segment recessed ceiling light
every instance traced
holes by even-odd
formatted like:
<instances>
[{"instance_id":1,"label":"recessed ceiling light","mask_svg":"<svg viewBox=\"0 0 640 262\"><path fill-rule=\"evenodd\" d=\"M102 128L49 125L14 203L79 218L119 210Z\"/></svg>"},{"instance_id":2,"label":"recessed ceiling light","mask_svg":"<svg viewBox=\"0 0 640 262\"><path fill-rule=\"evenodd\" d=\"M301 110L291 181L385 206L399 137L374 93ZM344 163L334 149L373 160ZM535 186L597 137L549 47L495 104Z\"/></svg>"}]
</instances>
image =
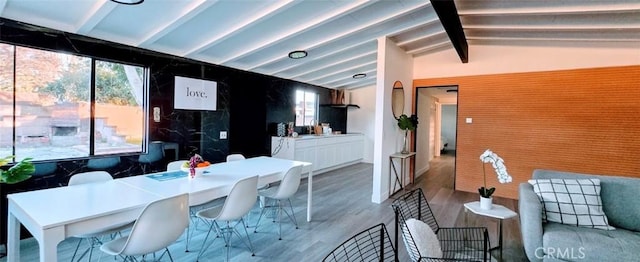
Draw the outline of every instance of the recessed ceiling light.
<instances>
[{"instance_id":1,"label":"recessed ceiling light","mask_svg":"<svg viewBox=\"0 0 640 262\"><path fill-rule=\"evenodd\" d=\"M136 5L140 4L144 2L144 0L111 0L111 1L119 4L132 5Z\"/></svg>"},{"instance_id":2,"label":"recessed ceiling light","mask_svg":"<svg viewBox=\"0 0 640 262\"><path fill-rule=\"evenodd\" d=\"M360 74L356 74L352 76L354 79L361 79L366 77L367 75L363 73L358 73Z\"/></svg>"},{"instance_id":3,"label":"recessed ceiling light","mask_svg":"<svg viewBox=\"0 0 640 262\"><path fill-rule=\"evenodd\" d=\"M292 59L300 59L305 57L309 54L306 51L302 50L295 50L297 51L293 51L288 54L288 57Z\"/></svg>"}]
</instances>

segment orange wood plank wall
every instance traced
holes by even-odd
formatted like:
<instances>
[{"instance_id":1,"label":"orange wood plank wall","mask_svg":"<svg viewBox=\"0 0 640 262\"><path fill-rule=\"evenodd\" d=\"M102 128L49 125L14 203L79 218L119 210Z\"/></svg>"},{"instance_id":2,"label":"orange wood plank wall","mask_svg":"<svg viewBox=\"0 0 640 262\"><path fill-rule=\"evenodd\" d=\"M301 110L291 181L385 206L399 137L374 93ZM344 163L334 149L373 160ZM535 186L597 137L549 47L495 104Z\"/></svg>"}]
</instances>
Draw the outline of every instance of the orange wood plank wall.
<instances>
[{"instance_id":1,"label":"orange wood plank wall","mask_svg":"<svg viewBox=\"0 0 640 262\"><path fill-rule=\"evenodd\" d=\"M517 199L518 183L527 181L536 168L632 177L640 177L640 66L615 67L541 72L469 76L414 80L414 97L416 87L458 85L457 155L455 181L457 190L475 192L483 184L482 165L478 157L486 149L490 149L503 158L514 182L500 185L490 164L486 166L488 186L495 186L497 192L493 195ZM473 118L473 124L465 124L465 118Z\"/></svg>"}]
</instances>

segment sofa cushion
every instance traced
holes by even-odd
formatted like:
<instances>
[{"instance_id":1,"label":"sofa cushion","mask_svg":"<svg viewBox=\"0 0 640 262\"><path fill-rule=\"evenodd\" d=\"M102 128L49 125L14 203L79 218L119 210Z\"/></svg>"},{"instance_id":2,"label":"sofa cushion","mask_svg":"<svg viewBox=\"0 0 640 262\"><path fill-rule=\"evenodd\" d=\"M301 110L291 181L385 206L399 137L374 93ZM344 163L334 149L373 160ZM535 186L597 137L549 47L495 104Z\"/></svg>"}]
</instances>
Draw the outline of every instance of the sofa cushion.
<instances>
[{"instance_id":1,"label":"sofa cushion","mask_svg":"<svg viewBox=\"0 0 640 262\"><path fill-rule=\"evenodd\" d=\"M609 226L607 218L602 208L602 202L600 196L600 183L599 179L540 179L538 180L529 180L529 183L533 185L533 189L543 204L543 218L548 221L571 225L609 230L614 229L613 227Z\"/></svg>"},{"instance_id":2,"label":"sofa cushion","mask_svg":"<svg viewBox=\"0 0 640 262\"><path fill-rule=\"evenodd\" d=\"M544 224L543 247L536 249L536 257L548 259L553 258L566 261L637 261L638 253L640 249L640 233L622 229L612 230L608 231L588 228L583 228L550 222Z\"/></svg>"},{"instance_id":3,"label":"sofa cushion","mask_svg":"<svg viewBox=\"0 0 640 262\"><path fill-rule=\"evenodd\" d=\"M599 178L601 185L601 197L603 204L603 210L607 216L610 225L617 228L622 228L635 231L640 232L640 204L640 197L638 197L638 188L640 188L640 179L634 178L605 175L592 175L586 174L538 169L533 172L532 179L549 179L553 178L568 179Z\"/></svg>"}]
</instances>

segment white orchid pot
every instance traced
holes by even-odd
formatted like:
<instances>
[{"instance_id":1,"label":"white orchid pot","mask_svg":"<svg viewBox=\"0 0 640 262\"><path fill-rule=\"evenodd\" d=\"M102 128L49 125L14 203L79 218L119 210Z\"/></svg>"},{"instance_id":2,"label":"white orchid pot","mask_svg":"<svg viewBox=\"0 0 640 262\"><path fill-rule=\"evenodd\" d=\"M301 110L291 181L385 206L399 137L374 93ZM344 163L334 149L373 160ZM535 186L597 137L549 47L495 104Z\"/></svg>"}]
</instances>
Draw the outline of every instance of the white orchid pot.
<instances>
[{"instance_id":1,"label":"white orchid pot","mask_svg":"<svg viewBox=\"0 0 640 262\"><path fill-rule=\"evenodd\" d=\"M485 197L480 196L480 208L484 210L488 210L492 209L492 197L485 198Z\"/></svg>"}]
</instances>

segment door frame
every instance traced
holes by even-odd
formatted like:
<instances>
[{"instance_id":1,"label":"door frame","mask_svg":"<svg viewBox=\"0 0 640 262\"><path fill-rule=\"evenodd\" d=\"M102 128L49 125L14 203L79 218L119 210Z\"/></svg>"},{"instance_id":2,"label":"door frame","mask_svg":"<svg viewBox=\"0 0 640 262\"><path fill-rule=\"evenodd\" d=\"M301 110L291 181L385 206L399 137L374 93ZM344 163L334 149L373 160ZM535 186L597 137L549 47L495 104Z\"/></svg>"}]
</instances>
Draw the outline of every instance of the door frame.
<instances>
[{"instance_id":1,"label":"door frame","mask_svg":"<svg viewBox=\"0 0 640 262\"><path fill-rule=\"evenodd\" d=\"M440 141L441 133L442 109L442 105L449 105L448 103L444 104L436 100L435 105L435 114L436 120L434 124L435 125L434 130L434 141L433 145L428 146L434 149L434 156L440 156ZM420 89L433 88L454 88L459 91L459 85L439 85L437 86L419 86L415 87L414 91L413 106L412 111L414 114L418 114L419 98L419 93ZM420 132L414 132L411 142L413 150L417 152L417 146L418 136ZM455 140L456 148L453 149L457 151L457 139L458 119L459 115L458 110L458 103L456 99L456 135ZM453 186L455 190L457 157L454 156L453 180ZM460 96L458 94L456 91L456 98ZM429 136L431 135L429 132Z\"/></svg>"}]
</instances>

